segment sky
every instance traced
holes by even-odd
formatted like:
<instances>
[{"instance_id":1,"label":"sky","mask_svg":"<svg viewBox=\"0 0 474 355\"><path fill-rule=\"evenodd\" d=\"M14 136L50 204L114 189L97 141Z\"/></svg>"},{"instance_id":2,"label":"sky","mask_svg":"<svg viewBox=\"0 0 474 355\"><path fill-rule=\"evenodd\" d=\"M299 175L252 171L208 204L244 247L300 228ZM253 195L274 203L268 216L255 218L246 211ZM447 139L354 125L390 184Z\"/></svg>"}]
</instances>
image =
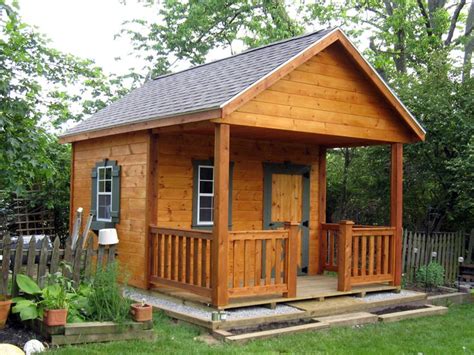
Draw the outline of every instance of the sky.
<instances>
[{"instance_id":1,"label":"sky","mask_svg":"<svg viewBox=\"0 0 474 355\"><path fill-rule=\"evenodd\" d=\"M114 58L127 55L131 48L130 44L126 39L114 40L114 35L120 31L122 22L136 18L151 19L154 15L151 11L133 1L128 1L126 5L121 4L119 0L20 0L20 14L25 22L38 27L39 31L52 40L52 46L56 49L82 57L92 59L107 71L111 73L126 74L129 68L136 64L130 62L138 60L130 57L125 61L116 62Z\"/></svg>"},{"instance_id":2,"label":"sky","mask_svg":"<svg viewBox=\"0 0 474 355\"><path fill-rule=\"evenodd\" d=\"M120 31L122 23L127 20L138 19L152 20L157 18L156 13L150 9L138 4L136 0L129 0L123 5L120 0L19 0L20 6L20 14L25 22L36 27L52 41L52 47L66 53L70 53L83 58L92 59L107 72L121 75L129 73L129 67L141 68L144 64L138 59L127 55L131 50L131 43L126 39L114 39L115 35ZM207 60L213 60L230 55L230 50L217 49L209 53ZM184 69L190 65L186 63L179 63L178 67L172 67L173 71ZM122 57L126 60L116 61L115 57Z\"/></svg>"}]
</instances>

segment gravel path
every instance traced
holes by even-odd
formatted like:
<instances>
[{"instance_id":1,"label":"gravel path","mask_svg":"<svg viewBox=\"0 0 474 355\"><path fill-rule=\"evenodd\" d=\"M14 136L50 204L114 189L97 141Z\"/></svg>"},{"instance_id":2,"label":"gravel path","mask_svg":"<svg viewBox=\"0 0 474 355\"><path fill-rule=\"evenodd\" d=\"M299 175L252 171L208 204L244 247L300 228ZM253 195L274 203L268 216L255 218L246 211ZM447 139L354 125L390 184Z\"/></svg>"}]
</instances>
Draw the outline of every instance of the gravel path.
<instances>
[{"instance_id":1,"label":"gravel path","mask_svg":"<svg viewBox=\"0 0 474 355\"><path fill-rule=\"evenodd\" d=\"M418 292L406 290L402 290L398 293L393 292L389 292L371 293L366 295L365 297L359 298L361 301L368 302L387 300L392 299L396 299L419 294Z\"/></svg>"},{"instance_id":2,"label":"gravel path","mask_svg":"<svg viewBox=\"0 0 474 355\"><path fill-rule=\"evenodd\" d=\"M174 301L161 297L158 295L152 295L142 292L137 289L132 289L130 288L125 291L125 296L126 296L138 302L145 298L145 302L153 306L164 310L168 310L189 315L198 318L205 320L211 320L212 310L206 310L205 308L197 306L183 304L178 301ZM297 313L301 313L304 311L285 305L277 305L276 309L273 310L268 308L256 306L227 310L227 320L233 320L245 318L253 318L286 314Z\"/></svg>"}]
</instances>

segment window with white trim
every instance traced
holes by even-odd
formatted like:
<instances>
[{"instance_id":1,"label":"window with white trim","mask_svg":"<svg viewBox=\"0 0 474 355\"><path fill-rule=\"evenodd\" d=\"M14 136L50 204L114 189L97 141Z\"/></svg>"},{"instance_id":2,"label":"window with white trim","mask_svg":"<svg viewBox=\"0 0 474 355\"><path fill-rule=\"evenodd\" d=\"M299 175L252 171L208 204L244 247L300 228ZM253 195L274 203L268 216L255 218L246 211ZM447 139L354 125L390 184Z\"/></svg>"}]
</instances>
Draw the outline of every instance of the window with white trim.
<instances>
[{"instance_id":1,"label":"window with white trim","mask_svg":"<svg viewBox=\"0 0 474 355\"><path fill-rule=\"evenodd\" d=\"M198 165L197 189L197 225L213 225L213 209L214 187L214 170L213 166L209 165Z\"/></svg>"},{"instance_id":2,"label":"window with white trim","mask_svg":"<svg viewBox=\"0 0 474 355\"><path fill-rule=\"evenodd\" d=\"M97 167L97 214L96 221L112 222L111 210L112 212L112 185L113 181L112 174L113 169L112 166L106 166L102 167Z\"/></svg>"}]
</instances>

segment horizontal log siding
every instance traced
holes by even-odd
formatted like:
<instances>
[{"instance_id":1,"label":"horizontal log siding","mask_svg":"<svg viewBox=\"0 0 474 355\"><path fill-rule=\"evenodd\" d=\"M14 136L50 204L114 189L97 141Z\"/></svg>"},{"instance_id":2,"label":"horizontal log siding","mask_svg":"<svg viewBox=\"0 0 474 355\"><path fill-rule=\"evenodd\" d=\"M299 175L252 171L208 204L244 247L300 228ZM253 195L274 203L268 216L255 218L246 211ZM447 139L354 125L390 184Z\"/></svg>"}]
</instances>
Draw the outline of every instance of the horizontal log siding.
<instances>
[{"instance_id":1,"label":"horizontal log siding","mask_svg":"<svg viewBox=\"0 0 474 355\"><path fill-rule=\"evenodd\" d=\"M413 139L402 119L389 106L378 90L348 58L344 50L336 43L320 53L290 73L222 120L231 124L296 131L391 142L409 142Z\"/></svg>"},{"instance_id":2,"label":"horizontal log siding","mask_svg":"<svg viewBox=\"0 0 474 355\"><path fill-rule=\"evenodd\" d=\"M293 163L311 165L310 239L309 248L310 272L315 274L318 263L318 250L316 234L319 214L317 202L318 190L318 146L261 141L246 139L231 138L230 149L230 160L234 162L233 177L232 212L232 230L263 230L263 162L278 162L289 161ZM157 225L161 227L182 228L191 228L192 220L192 212L193 174L192 159L205 160L213 157L213 136L184 134L167 135L163 134L159 136L158 153L158 220Z\"/></svg>"},{"instance_id":3,"label":"horizontal log siding","mask_svg":"<svg viewBox=\"0 0 474 355\"><path fill-rule=\"evenodd\" d=\"M140 287L146 287L146 277L145 242L147 234L146 217L146 187L147 155L147 132L138 132L94 139L74 143L74 169L72 206L74 210L83 206L85 215L89 213L91 205L91 170L97 162L106 158L117 161L121 168L120 222L116 227L118 231L120 242L118 246L118 258L122 266L126 268L129 274L128 282L132 285Z\"/></svg>"}]
</instances>

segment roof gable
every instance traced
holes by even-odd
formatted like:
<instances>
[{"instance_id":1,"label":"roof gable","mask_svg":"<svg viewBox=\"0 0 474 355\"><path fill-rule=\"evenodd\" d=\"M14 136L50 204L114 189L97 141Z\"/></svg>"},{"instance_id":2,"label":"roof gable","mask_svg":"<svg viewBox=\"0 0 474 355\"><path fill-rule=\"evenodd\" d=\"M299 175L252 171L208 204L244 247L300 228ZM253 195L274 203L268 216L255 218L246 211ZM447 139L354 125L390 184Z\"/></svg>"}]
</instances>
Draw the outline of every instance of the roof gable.
<instances>
[{"instance_id":1,"label":"roof gable","mask_svg":"<svg viewBox=\"0 0 474 355\"><path fill-rule=\"evenodd\" d=\"M378 89L419 140L424 140L425 131L391 90L340 29L327 29L243 52L237 55L191 68L180 72L162 76L148 82L85 120L69 130L62 136L61 141L67 142L129 131L217 118L227 116L296 68L303 64L315 55L337 41L346 49L358 66Z\"/></svg>"}]
</instances>

